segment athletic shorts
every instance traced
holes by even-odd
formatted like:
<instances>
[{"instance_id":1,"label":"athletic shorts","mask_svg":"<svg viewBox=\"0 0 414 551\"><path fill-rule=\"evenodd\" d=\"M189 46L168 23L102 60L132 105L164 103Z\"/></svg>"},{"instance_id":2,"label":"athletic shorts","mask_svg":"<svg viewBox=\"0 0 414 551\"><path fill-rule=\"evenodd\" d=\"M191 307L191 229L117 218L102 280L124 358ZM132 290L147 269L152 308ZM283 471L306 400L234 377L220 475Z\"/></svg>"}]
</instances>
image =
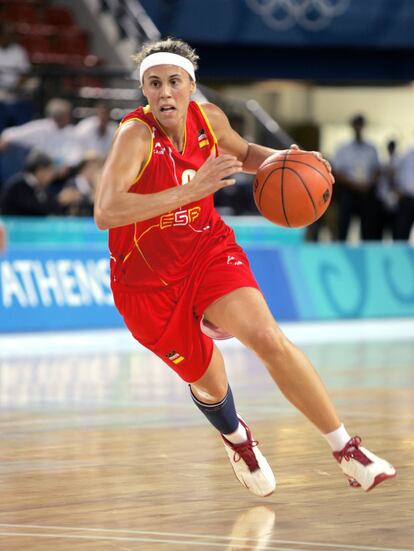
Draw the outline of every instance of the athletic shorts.
<instances>
[{"instance_id":1,"label":"athletic shorts","mask_svg":"<svg viewBox=\"0 0 414 551\"><path fill-rule=\"evenodd\" d=\"M202 332L200 322L206 308L220 298L238 288L245 287L259 287L251 271L247 257L243 251L236 243L226 248L199 271L195 268L189 277L173 285L158 289L147 291L124 289L114 283L112 287L116 307L122 315L126 325L136 340L157 355L185 381L190 383L198 380L206 371L210 363L213 350L213 340Z\"/></svg>"}]
</instances>

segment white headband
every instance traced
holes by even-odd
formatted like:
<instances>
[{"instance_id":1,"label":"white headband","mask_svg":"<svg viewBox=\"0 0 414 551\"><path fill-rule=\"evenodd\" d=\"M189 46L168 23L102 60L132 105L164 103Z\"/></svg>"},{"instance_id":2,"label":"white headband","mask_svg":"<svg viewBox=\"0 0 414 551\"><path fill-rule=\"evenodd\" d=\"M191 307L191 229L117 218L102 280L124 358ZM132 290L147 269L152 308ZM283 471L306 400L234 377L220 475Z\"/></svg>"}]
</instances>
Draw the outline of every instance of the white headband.
<instances>
[{"instance_id":1,"label":"white headband","mask_svg":"<svg viewBox=\"0 0 414 551\"><path fill-rule=\"evenodd\" d=\"M142 85L143 80L143 76L145 71L154 66L163 65L174 65L179 67L185 70L191 77L195 82L195 71L192 62L188 59L180 55L172 53L166 52L160 52L151 54L144 58L140 66L140 81Z\"/></svg>"}]
</instances>

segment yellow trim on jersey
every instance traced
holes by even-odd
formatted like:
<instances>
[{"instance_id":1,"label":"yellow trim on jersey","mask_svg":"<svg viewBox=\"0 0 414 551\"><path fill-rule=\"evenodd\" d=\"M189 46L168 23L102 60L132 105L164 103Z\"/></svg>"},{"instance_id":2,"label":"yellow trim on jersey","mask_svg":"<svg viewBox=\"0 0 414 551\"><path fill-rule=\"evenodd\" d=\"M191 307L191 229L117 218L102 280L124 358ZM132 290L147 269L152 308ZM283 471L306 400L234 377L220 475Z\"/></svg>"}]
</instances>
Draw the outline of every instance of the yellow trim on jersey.
<instances>
[{"instance_id":1,"label":"yellow trim on jersey","mask_svg":"<svg viewBox=\"0 0 414 551\"><path fill-rule=\"evenodd\" d=\"M149 231L154 228L159 227L159 224L147 228L137 239L135 233L136 235L137 222L134 225L134 244L123 260L123 263L125 263L132 253L135 248L136 248L149 268L160 280L165 286L169 286L155 271L148 262L138 244L142 237Z\"/></svg>"},{"instance_id":2,"label":"yellow trim on jersey","mask_svg":"<svg viewBox=\"0 0 414 551\"><path fill-rule=\"evenodd\" d=\"M151 112L151 109L149 104L145 106L144 105L143 110L144 114L147 114Z\"/></svg>"},{"instance_id":3,"label":"yellow trim on jersey","mask_svg":"<svg viewBox=\"0 0 414 551\"><path fill-rule=\"evenodd\" d=\"M152 128L147 122L138 117L134 117L120 123L119 127L123 126L131 121L138 121L146 125L150 132L151 139L150 152L148 157L143 167L140 171L131 185L129 189L133 186L139 181L152 158L153 154L153 148L154 140Z\"/></svg>"},{"instance_id":4,"label":"yellow trim on jersey","mask_svg":"<svg viewBox=\"0 0 414 551\"><path fill-rule=\"evenodd\" d=\"M218 141L213 129L207 116L202 106L199 102L196 101L195 104L196 103L201 113L201 114L205 121L213 138L214 142L215 145L218 146Z\"/></svg>"},{"instance_id":5,"label":"yellow trim on jersey","mask_svg":"<svg viewBox=\"0 0 414 551\"><path fill-rule=\"evenodd\" d=\"M187 118L186 116L185 128L185 132L183 148L182 153L179 152L183 157L186 151L187 139ZM187 114L188 116L188 113Z\"/></svg>"},{"instance_id":6,"label":"yellow trim on jersey","mask_svg":"<svg viewBox=\"0 0 414 551\"><path fill-rule=\"evenodd\" d=\"M150 230L155 227L158 227L158 225L154 225L148 228L140 235L138 239L137 240L136 235L137 223L134 223L134 236L133 238L134 244L123 260L123 263L127 262L126 261L132 253L135 247L139 248L138 243L141 238Z\"/></svg>"},{"instance_id":7,"label":"yellow trim on jersey","mask_svg":"<svg viewBox=\"0 0 414 551\"><path fill-rule=\"evenodd\" d=\"M135 242L134 244L130 250L124 258L123 261L124 264L126 261L132 253L135 247Z\"/></svg>"},{"instance_id":8,"label":"yellow trim on jersey","mask_svg":"<svg viewBox=\"0 0 414 551\"><path fill-rule=\"evenodd\" d=\"M154 228L160 227L159 226L159 224L153 225L149 227L137 238L135 234L136 234L136 231L137 225L135 222L134 227L134 244L140 254L150 270L156 275L165 286L168 286L168 282L167 284L157 273L148 262L139 245L139 241L142 239L145 234ZM125 262L130 255L132 254L134 247L130 250L130 251L125 258L123 262Z\"/></svg>"},{"instance_id":9,"label":"yellow trim on jersey","mask_svg":"<svg viewBox=\"0 0 414 551\"><path fill-rule=\"evenodd\" d=\"M158 228L159 226L159 224L155 224L149 227L137 238L136 239L135 232L136 228L136 224L135 222L134 237L134 241L136 246L138 246L138 243L147 232L154 228Z\"/></svg>"},{"instance_id":10,"label":"yellow trim on jersey","mask_svg":"<svg viewBox=\"0 0 414 551\"><path fill-rule=\"evenodd\" d=\"M172 141L171 137L168 135L166 131L156 117L153 115L160 129L165 136L171 144L172 146L179 154L184 156L186 148L187 142L187 118L186 120L184 130L184 141L183 148L182 152L178 151L178 149L177 149Z\"/></svg>"},{"instance_id":11,"label":"yellow trim on jersey","mask_svg":"<svg viewBox=\"0 0 414 551\"><path fill-rule=\"evenodd\" d=\"M154 270L148 262L138 244L136 246L143 259L149 268L160 280L165 286L168 286L168 282L167 284Z\"/></svg>"}]
</instances>

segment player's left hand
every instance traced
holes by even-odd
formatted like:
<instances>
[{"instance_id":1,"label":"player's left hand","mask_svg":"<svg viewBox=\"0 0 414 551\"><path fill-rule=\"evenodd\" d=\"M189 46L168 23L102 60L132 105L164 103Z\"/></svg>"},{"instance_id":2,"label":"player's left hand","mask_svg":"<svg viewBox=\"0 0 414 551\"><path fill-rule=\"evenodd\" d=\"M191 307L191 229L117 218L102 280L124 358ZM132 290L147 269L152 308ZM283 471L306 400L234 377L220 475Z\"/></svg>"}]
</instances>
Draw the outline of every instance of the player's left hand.
<instances>
[{"instance_id":1,"label":"player's left hand","mask_svg":"<svg viewBox=\"0 0 414 551\"><path fill-rule=\"evenodd\" d=\"M334 176L332 172L332 168L330 164L323 156L319 151L312 151L308 152L310 153L320 160L326 167L331 177L331 183L334 184L335 180ZM300 147L296 144L293 144L288 148L299 151Z\"/></svg>"}]
</instances>

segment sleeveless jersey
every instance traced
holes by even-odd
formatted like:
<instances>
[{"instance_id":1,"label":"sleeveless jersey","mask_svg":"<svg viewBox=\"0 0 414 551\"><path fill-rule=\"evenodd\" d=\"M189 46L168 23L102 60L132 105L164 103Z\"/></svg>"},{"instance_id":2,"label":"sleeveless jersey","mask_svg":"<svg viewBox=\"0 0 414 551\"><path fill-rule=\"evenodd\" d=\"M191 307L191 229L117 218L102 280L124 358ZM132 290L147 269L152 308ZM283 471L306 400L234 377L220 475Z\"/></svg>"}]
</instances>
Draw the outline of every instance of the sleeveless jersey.
<instances>
[{"instance_id":1,"label":"sleeveless jersey","mask_svg":"<svg viewBox=\"0 0 414 551\"><path fill-rule=\"evenodd\" d=\"M184 204L179 208L147 220L109 230L109 242L112 286L119 286L125 289L161 288L180 281L217 252L217 247L224 240L234 242L234 233L222 220L214 208L213 194L195 202ZM188 108L185 133L185 145L182 153L177 151L171 141L153 115L149 106L141 107L130 113L121 121L121 125L137 119L147 125L151 133L152 141L149 157L143 169L129 190L130 193L151 194L176 186L186 185L209 156L212 151L218 155L217 141L210 124L202 108L198 103L191 101Z\"/></svg>"}]
</instances>

